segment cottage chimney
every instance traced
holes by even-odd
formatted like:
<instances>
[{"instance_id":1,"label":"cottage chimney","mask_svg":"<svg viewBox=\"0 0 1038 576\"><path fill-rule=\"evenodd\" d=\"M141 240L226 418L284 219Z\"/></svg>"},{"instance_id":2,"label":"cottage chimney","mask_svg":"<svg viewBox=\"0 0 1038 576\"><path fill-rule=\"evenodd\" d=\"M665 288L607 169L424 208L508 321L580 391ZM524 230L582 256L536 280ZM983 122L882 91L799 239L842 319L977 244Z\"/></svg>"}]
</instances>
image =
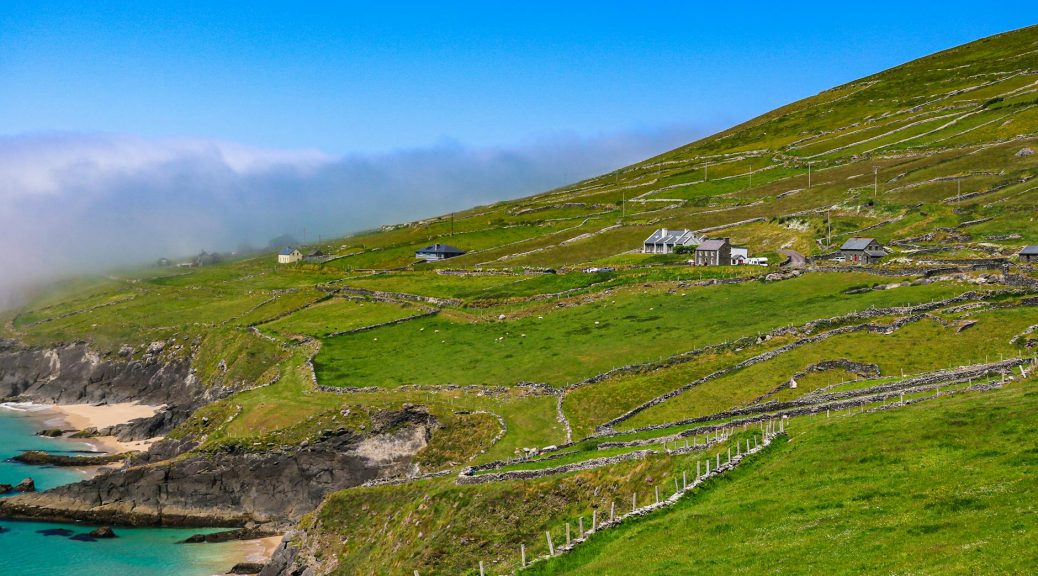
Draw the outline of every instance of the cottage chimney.
<instances>
[{"instance_id":1,"label":"cottage chimney","mask_svg":"<svg viewBox=\"0 0 1038 576\"><path fill-rule=\"evenodd\" d=\"M668 229L664 228L662 228L661 231L662 235L665 236L668 234Z\"/></svg>"}]
</instances>

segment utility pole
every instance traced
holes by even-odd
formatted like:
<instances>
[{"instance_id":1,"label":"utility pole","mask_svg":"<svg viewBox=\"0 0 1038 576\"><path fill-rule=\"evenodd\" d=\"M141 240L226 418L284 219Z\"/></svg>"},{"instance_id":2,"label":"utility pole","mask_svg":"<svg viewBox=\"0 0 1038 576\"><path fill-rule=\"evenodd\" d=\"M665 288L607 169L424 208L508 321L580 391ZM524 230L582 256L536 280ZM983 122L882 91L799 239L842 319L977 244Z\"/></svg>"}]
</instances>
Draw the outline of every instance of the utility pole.
<instances>
[{"instance_id":1,"label":"utility pole","mask_svg":"<svg viewBox=\"0 0 1038 576\"><path fill-rule=\"evenodd\" d=\"M812 179L811 178L812 174L811 169L812 171L812 162L808 162L808 183L807 187L811 189L811 183Z\"/></svg>"},{"instance_id":2,"label":"utility pole","mask_svg":"<svg viewBox=\"0 0 1038 576\"><path fill-rule=\"evenodd\" d=\"M453 236L454 232L454 212L451 212L450 219L450 236Z\"/></svg>"},{"instance_id":3,"label":"utility pole","mask_svg":"<svg viewBox=\"0 0 1038 576\"><path fill-rule=\"evenodd\" d=\"M704 166L704 181L708 181L708 173L709 163L706 163Z\"/></svg>"},{"instance_id":4,"label":"utility pole","mask_svg":"<svg viewBox=\"0 0 1038 576\"><path fill-rule=\"evenodd\" d=\"M960 177L956 179L957 187L957 192L956 201L957 205L961 205L961 177Z\"/></svg>"},{"instance_id":5,"label":"utility pole","mask_svg":"<svg viewBox=\"0 0 1038 576\"><path fill-rule=\"evenodd\" d=\"M878 172L879 168L878 167L874 167L874 196L877 201L878 199Z\"/></svg>"},{"instance_id":6,"label":"utility pole","mask_svg":"<svg viewBox=\"0 0 1038 576\"><path fill-rule=\"evenodd\" d=\"M832 243L831 242L831 222L830 211L827 211L827 246L831 247Z\"/></svg>"},{"instance_id":7,"label":"utility pole","mask_svg":"<svg viewBox=\"0 0 1038 576\"><path fill-rule=\"evenodd\" d=\"M622 214L621 219L624 219L625 217L626 197L625 190L622 190L622 199L621 204Z\"/></svg>"}]
</instances>

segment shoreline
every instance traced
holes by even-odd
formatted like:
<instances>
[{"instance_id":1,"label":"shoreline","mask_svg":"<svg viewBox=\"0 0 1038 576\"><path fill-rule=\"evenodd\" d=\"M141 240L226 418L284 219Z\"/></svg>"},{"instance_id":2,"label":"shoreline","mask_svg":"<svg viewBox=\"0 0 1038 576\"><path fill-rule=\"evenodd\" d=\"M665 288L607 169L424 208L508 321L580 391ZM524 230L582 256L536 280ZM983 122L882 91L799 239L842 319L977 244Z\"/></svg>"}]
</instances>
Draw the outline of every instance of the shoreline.
<instances>
[{"instance_id":1,"label":"shoreline","mask_svg":"<svg viewBox=\"0 0 1038 576\"><path fill-rule=\"evenodd\" d=\"M102 429L128 422L135 419L154 416L163 406L152 406L135 403L119 403L102 405L82 404L33 404L45 408L39 412L50 412L51 419L45 421L49 427L65 429L85 430L90 428ZM94 452L117 453L133 451L147 451L150 445L162 438L158 437L137 441L122 441L113 436L95 436L86 438L73 438L65 437L57 438L88 445Z\"/></svg>"},{"instance_id":2,"label":"shoreline","mask_svg":"<svg viewBox=\"0 0 1038 576\"><path fill-rule=\"evenodd\" d=\"M1 409L35 421L34 431L51 428L83 430L90 427L101 429L151 415L159 411L161 407L127 403L110 405L68 404L52 404L29 402L6 402ZM221 574L242 562L268 563L282 539L282 534L253 540L236 540L220 543L217 554L221 561ZM121 442L113 436L102 436L86 438L73 438L62 436L51 439L80 449L84 447L95 452L118 453L133 450L146 451L150 445L161 438L154 438L142 441ZM71 467L67 469L82 475L82 479L88 479L108 469L123 465L119 463L102 466ZM61 521L33 518L26 521L65 523ZM203 544L184 545L186 551Z\"/></svg>"}]
</instances>

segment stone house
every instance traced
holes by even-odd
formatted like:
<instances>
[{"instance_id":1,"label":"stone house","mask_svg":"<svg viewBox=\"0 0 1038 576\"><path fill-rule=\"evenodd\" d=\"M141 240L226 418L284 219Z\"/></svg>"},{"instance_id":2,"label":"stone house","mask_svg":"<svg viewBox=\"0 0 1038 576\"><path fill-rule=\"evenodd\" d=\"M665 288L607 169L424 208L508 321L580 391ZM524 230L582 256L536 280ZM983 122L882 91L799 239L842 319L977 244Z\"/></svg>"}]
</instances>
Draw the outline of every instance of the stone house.
<instances>
[{"instance_id":1,"label":"stone house","mask_svg":"<svg viewBox=\"0 0 1038 576\"><path fill-rule=\"evenodd\" d=\"M718 239L705 239L697 246L695 254L695 265L700 266L725 266L733 264L732 262L730 238L722 238Z\"/></svg>"},{"instance_id":2,"label":"stone house","mask_svg":"<svg viewBox=\"0 0 1038 576\"><path fill-rule=\"evenodd\" d=\"M882 246L874 238L860 237L855 237L847 240L840 248L840 256L844 257L847 262L863 264L875 263L882 258L888 255Z\"/></svg>"}]
</instances>

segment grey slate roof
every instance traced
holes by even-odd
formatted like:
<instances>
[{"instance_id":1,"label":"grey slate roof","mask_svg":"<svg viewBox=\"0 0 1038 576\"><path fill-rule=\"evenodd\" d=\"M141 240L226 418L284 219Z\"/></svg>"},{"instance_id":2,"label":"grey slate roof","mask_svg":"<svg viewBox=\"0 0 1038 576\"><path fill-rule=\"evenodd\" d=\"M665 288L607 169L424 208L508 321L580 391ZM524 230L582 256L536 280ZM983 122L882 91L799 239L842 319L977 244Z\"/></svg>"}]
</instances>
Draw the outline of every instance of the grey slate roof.
<instances>
[{"instance_id":1,"label":"grey slate roof","mask_svg":"<svg viewBox=\"0 0 1038 576\"><path fill-rule=\"evenodd\" d=\"M1038 255L1038 245L1028 245L1023 248L1018 254L1025 255Z\"/></svg>"},{"instance_id":2,"label":"grey slate roof","mask_svg":"<svg viewBox=\"0 0 1038 576\"><path fill-rule=\"evenodd\" d=\"M865 252L868 256L876 258L881 258L886 256L889 254L885 250L879 249L881 250L866 250Z\"/></svg>"},{"instance_id":3,"label":"grey slate roof","mask_svg":"<svg viewBox=\"0 0 1038 576\"><path fill-rule=\"evenodd\" d=\"M874 240L874 238L861 237L849 238L842 246L840 250L854 250L861 251L866 249Z\"/></svg>"},{"instance_id":4,"label":"grey slate roof","mask_svg":"<svg viewBox=\"0 0 1038 576\"><path fill-rule=\"evenodd\" d=\"M696 252L703 251L715 251L719 250L724 246L726 241L721 239L707 239L702 242L697 248Z\"/></svg>"},{"instance_id":5,"label":"grey slate roof","mask_svg":"<svg viewBox=\"0 0 1038 576\"><path fill-rule=\"evenodd\" d=\"M673 245L693 242L695 238L693 232L687 229L672 230L668 229L657 229L651 236L644 241L644 244L664 244Z\"/></svg>"},{"instance_id":6,"label":"grey slate roof","mask_svg":"<svg viewBox=\"0 0 1038 576\"><path fill-rule=\"evenodd\" d=\"M441 244L437 243L417 251L420 254L453 254L457 255L464 254L464 251L451 245Z\"/></svg>"}]
</instances>

